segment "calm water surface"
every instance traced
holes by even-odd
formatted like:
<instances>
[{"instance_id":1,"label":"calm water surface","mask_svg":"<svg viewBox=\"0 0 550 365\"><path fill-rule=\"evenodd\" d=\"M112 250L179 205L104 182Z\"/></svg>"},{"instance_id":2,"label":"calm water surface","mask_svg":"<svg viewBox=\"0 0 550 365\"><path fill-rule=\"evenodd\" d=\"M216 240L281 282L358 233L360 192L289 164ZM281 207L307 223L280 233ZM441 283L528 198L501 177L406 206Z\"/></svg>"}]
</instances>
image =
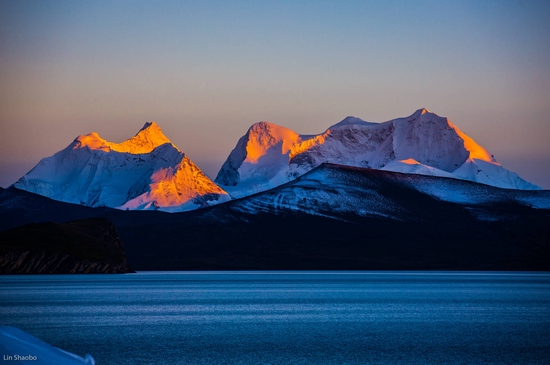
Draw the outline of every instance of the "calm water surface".
<instances>
[{"instance_id":1,"label":"calm water surface","mask_svg":"<svg viewBox=\"0 0 550 365\"><path fill-rule=\"evenodd\" d=\"M550 364L550 273L362 272L142 272L128 275L0 276L0 323L20 328L58 347L80 355L91 353L99 364L431 364Z\"/></svg>"}]
</instances>

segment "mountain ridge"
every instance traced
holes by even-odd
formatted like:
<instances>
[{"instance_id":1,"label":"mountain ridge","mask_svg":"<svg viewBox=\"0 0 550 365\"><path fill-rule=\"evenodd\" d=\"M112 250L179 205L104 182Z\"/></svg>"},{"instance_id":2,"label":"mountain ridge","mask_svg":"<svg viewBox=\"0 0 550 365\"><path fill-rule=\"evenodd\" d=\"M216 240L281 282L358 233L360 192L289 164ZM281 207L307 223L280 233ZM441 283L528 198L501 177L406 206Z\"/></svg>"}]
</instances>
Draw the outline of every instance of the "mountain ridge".
<instances>
[{"instance_id":1,"label":"mountain ridge","mask_svg":"<svg viewBox=\"0 0 550 365\"><path fill-rule=\"evenodd\" d=\"M14 184L17 188L37 193L57 200L90 206L104 206L122 209L158 209L170 211L179 211L192 209L229 200L229 195L211 180L181 151L164 135L156 122L147 122L135 136L121 143L108 142L95 132L79 136L64 149L49 157L42 159L33 169Z\"/></svg>"},{"instance_id":2,"label":"mountain ridge","mask_svg":"<svg viewBox=\"0 0 550 365\"><path fill-rule=\"evenodd\" d=\"M238 141L221 168L215 180L211 180L179 149L166 137L156 122L148 122L132 137L120 143L106 141L96 132L78 136L64 149L49 157L42 159L34 168L15 183L15 187L44 195L58 200L95 207L100 206L133 210L161 210L175 212L205 207L270 189L293 180L323 163L329 163L398 172L461 179L503 188L524 189L540 189L500 165L488 151L463 132L447 118L423 108L406 117L393 119L382 123L369 122L350 115L317 135L299 134L288 128L266 121L254 123Z\"/></svg>"},{"instance_id":3,"label":"mountain ridge","mask_svg":"<svg viewBox=\"0 0 550 365\"><path fill-rule=\"evenodd\" d=\"M206 208L170 214L160 211L124 211L107 208L94 208L60 202L12 187L0 194L0 229L7 229L31 222L62 221L94 217L105 217L114 223L124 244L128 263L134 270L307 270L548 270L550 222L550 191L502 189L469 181L330 164L324 164L292 181L266 191Z\"/></svg>"},{"instance_id":4,"label":"mountain ridge","mask_svg":"<svg viewBox=\"0 0 550 365\"><path fill-rule=\"evenodd\" d=\"M240 140L221 168L215 181L227 191L237 197L268 189L285 182L290 181L324 162L361 167L367 167L401 172L458 178L500 187L522 189L541 189L522 179L516 174L503 168L488 151L464 133L448 119L422 108L407 117L394 119L380 123L368 122L356 117L348 117L317 135L300 135L289 129L272 123L262 122L254 124Z\"/></svg>"},{"instance_id":5,"label":"mountain ridge","mask_svg":"<svg viewBox=\"0 0 550 365\"><path fill-rule=\"evenodd\" d=\"M94 150L101 150L107 152L114 151L123 153L140 154L146 154L151 152L156 148L164 144L169 144L177 150L179 150L164 134L156 122L152 121L153 122L146 122L142 128L138 132L135 136L120 143L110 142L104 139L96 132L85 135L78 136L74 141L75 144L73 148L83 148L87 147Z\"/></svg>"}]
</instances>

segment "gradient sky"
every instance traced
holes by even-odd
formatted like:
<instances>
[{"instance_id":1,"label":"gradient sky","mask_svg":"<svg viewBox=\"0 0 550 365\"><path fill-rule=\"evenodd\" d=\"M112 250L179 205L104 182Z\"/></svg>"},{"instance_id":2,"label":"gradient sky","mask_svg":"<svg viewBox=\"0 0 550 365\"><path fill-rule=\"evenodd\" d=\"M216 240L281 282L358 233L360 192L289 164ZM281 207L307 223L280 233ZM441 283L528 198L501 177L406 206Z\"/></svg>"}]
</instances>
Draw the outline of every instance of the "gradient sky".
<instances>
[{"instance_id":1,"label":"gradient sky","mask_svg":"<svg viewBox=\"0 0 550 365\"><path fill-rule=\"evenodd\" d=\"M120 142L134 135L146 121L155 120L169 138L213 179L237 141L254 122L267 120L305 134L317 134L350 115L374 122L407 116L423 106L448 119L492 153L501 164L531 182L550 190L550 1L409 1L106 1L0 0L0 186L7 187L44 158L66 147L77 136L95 131L109 141Z\"/></svg>"}]
</instances>

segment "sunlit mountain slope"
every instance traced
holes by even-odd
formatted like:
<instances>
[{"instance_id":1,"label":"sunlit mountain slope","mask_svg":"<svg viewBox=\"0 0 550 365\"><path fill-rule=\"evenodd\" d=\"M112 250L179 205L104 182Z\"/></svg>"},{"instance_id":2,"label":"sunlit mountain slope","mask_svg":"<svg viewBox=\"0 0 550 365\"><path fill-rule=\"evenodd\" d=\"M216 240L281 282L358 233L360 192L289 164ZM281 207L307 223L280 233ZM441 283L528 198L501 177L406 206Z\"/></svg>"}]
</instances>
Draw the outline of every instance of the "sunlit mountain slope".
<instances>
[{"instance_id":1,"label":"sunlit mountain slope","mask_svg":"<svg viewBox=\"0 0 550 365\"><path fill-rule=\"evenodd\" d=\"M61 201L96 207L101 206L114 207L122 209L141 210L158 209L168 211L185 211L230 200L228 194L213 182L181 151L163 134L160 128L154 121L146 124L135 136L121 143L108 142L95 133L79 136L66 148L52 156L42 159L38 165L14 184L17 188L40 194Z\"/></svg>"},{"instance_id":2,"label":"sunlit mountain slope","mask_svg":"<svg viewBox=\"0 0 550 365\"><path fill-rule=\"evenodd\" d=\"M281 269L354 270L388 269L451 270L549 270L550 191L503 189L459 179L410 174L329 164L323 164L293 181L264 192L201 209L172 214L154 211L124 211L107 208L94 208L60 202L13 188L7 189L0 194L0 230L32 222L55 221L103 216L114 223L124 244L129 265L136 270L206 270Z\"/></svg>"},{"instance_id":3,"label":"sunlit mountain slope","mask_svg":"<svg viewBox=\"0 0 550 365\"><path fill-rule=\"evenodd\" d=\"M391 120L383 123L370 123L354 117L348 117L317 135L300 135L289 129L267 122L255 123L238 142L219 172L215 181L236 197L244 196L271 188L292 180L324 162L392 171L463 179L503 188L522 189L538 189L540 188L520 178L517 174L502 167L489 152L464 133L449 120L424 109L420 109L408 117Z\"/></svg>"}]
</instances>

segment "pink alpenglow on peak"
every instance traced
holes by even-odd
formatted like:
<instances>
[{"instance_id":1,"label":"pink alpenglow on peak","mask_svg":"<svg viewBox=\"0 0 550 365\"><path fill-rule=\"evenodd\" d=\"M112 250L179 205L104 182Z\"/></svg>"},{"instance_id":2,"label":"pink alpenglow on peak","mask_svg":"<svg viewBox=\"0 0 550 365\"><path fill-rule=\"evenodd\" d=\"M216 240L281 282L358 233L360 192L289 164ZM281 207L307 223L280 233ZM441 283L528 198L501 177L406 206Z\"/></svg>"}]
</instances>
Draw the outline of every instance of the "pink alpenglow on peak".
<instances>
[{"instance_id":1,"label":"pink alpenglow on peak","mask_svg":"<svg viewBox=\"0 0 550 365\"><path fill-rule=\"evenodd\" d=\"M121 143L108 142L95 133L78 136L68 147L52 156L42 159L37 166L15 183L15 187L62 201L95 207L102 206L123 209L151 210L156 209L173 212L190 210L231 200L229 195L211 180L181 151L163 134L159 126L154 121L146 124L135 136Z\"/></svg>"},{"instance_id":2,"label":"pink alpenglow on peak","mask_svg":"<svg viewBox=\"0 0 550 365\"><path fill-rule=\"evenodd\" d=\"M74 142L78 142L74 148L83 148L87 147L93 150L101 150L106 152L113 151L124 153L139 154L144 154L149 153L156 148L164 144L169 144L176 148L171 142L163 133L157 123L153 121L145 123L144 127L133 137L123 142L119 143L109 142L100 137L95 131L87 135L82 135L76 138Z\"/></svg>"},{"instance_id":3,"label":"pink alpenglow on peak","mask_svg":"<svg viewBox=\"0 0 550 365\"><path fill-rule=\"evenodd\" d=\"M301 135L286 128L265 122L254 124L238 142L219 172L215 181L236 198L269 189L290 181L325 162L349 166L364 167L407 173L457 178L509 189L541 189L520 178L517 174L503 168L488 151L464 133L448 119L422 108L407 117L395 119L381 123L367 122L359 118L350 116L318 135Z\"/></svg>"}]
</instances>

